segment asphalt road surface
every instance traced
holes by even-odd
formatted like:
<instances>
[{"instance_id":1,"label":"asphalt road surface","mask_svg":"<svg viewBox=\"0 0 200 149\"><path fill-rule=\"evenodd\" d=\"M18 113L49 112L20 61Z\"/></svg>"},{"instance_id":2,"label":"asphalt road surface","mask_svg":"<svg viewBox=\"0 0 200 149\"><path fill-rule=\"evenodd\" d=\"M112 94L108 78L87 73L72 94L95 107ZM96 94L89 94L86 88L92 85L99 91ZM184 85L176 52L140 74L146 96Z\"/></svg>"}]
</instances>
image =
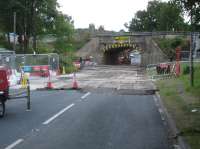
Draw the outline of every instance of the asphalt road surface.
<instances>
[{"instance_id":1,"label":"asphalt road surface","mask_svg":"<svg viewBox=\"0 0 200 149\"><path fill-rule=\"evenodd\" d=\"M156 106L152 95L145 95L141 96L135 95L121 95L109 93L84 92L74 91L36 91L32 93L32 111L26 111L26 102L23 100L15 100L7 102L7 109L5 117L6 118L0 119L0 148L3 149L79 149L169 149L170 145L168 139L167 129L163 123L160 115Z\"/></svg>"}]
</instances>

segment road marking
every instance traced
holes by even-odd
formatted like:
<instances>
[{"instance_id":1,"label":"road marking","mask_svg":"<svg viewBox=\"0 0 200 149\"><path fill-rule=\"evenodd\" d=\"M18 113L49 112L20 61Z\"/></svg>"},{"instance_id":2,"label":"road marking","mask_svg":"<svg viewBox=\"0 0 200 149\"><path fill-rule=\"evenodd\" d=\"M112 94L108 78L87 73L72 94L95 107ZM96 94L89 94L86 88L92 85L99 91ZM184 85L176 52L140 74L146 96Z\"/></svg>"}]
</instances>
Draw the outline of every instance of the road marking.
<instances>
[{"instance_id":1,"label":"road marking","mask_svg":"<svg viewBox=\"0 0 200 149\"><path fill-rule=\"evenodd\" d=\"M75 104L73 103L71 104L65 108L63 109L59 112L44 122L42 123L45 125L49 124L49 123L55 119L66 111L73 107Z\"/></svg>"},{"instance_id":2,"label":"road marking","mask_svg":"<svg viewBox=\"0 0 200 149\"><path fill-rule=\"evenodd\" d=\"M154 94L153 99L154 97L155 102L158 102L158 100L156 96Z\"/></svg>"},{"instance_id":3,"label":"road marking","mask_svg":"<svg viewBox=\"0 0 200 149\"><path fill-rule=\"evenodd\" d=\"M83 99L84 99L92 93L89 92L87 93L80 98Z\"/></svg>"},{"instance_id":4,"label":"road marking","mask_svg":"<svg viewBox=\"0 0 200 149\"><path fill-rule=\"evenodd\" d=\"M153 96L155 103L158 109L158 111L160 114L162 121L165 121L165 117L164 112L161 107L159 103L158 98L155 96Z\"/></svg>"},{"instance_id":5,"label":"road marking","mask_svg":"<svg viewBox=\"0 0 200 149\"><path fill-rule=\"evenodd\" d=\"M164 113L162 109L160 107L159 110L158 110L161 116L162 121L166 120L165 119Z\"/></svg>"},{"instance_id":6,"label":"road marking","mask_svg":"<svg viewBox=\"0 0 200 149\"><path fill-rule=\"evenodd\" d=\"M23 139L19 139L13 143L5 148L6 149L12 149L18 145L19 144L23 142L25 140Z\"/></svg>"}]
</instances>

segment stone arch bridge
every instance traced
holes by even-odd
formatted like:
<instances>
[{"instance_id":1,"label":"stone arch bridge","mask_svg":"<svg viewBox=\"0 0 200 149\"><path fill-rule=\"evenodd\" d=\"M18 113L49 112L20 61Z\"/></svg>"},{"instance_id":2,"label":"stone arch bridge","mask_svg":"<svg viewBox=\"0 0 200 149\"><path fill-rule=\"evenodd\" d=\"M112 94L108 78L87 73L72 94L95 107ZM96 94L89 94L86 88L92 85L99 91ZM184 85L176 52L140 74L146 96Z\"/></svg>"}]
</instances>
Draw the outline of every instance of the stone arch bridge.
<instances>
[{"instance_id":1,"label":"stone arch bridge","mask_svg":"<svg viewBox=\"0 0 200 149\"><path fill-rule=\"evenodd\" d=\"M139 64L142 66L146 66L148 64L153 64L161 62L168 61L168 59L166 56L158 46L154 40L156 38L171 38L180 37L190 38L190 33L186 32L140 32L136 33L132 33L114 34L101 34L97 35L91 39L88 43L77 52L77 56L83 57L92 56L98 64L105 64L112 65L121 64L120 59L124 59L127 58L127 62L125 59L122 64L130 64L130 53L132 53L136 52L140 54L140 60Z\"/></svg>"}]
</instances>

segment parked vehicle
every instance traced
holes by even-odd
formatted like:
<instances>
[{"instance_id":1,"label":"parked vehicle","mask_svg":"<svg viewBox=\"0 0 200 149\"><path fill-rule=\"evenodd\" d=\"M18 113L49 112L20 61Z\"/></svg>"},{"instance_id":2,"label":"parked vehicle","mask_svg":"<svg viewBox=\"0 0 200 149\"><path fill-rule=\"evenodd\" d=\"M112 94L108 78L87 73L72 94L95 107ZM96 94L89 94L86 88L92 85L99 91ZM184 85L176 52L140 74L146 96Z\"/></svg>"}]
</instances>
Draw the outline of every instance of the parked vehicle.
<instances>
[{"instance_id":1,"label":"parked vehicle","mask_svg":"<svg viewBox=\"0 0 200 149\"><path fill-rule=\"evenodd\" d=\"M7 100L23 98L26 98L27 100L27 110L30 110L30 88L28 80L26 80L27 82L27 86L25 91L15 94L9 95L9 88L11 83L9 82L10 74L9 69L8 71L7 67L0 66L0 118L2 118L4 116L5 112L5 104Z\"/></svg>"},{"instance_id":2,"label":"parked vehicle","mask_svg":"<svg viewBox=\"0 0 200 149\"><path fill-rule=\"evenodd\" d=\"M9 93L9 89L8 74L8 70L4 67L0 67L0 118L4 116L5 112L5 102L7 101Z\"/></svg>"}]
</instances>

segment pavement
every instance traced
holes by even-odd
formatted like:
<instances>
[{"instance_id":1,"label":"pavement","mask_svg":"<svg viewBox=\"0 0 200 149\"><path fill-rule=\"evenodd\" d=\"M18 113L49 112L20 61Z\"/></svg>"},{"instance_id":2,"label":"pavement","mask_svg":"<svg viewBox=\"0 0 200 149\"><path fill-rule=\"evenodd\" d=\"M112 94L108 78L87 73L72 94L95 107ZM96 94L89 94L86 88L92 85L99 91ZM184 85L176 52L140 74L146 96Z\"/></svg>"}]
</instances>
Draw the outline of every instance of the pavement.
<instances>
[{"instance_id":1,"label":"pavement","mask_svg":"<svg viewBox=\"0 0 200 149\"><path fill-rule=\"evenodd\" d=\"M0 148L5 149L39 149L53 149L57 148L62 149L75 149L79 148L86 149L143 149L169 149L171 146L168 139L168 131L161 118L158 110L156 106L152 95L139 96L137 95L120 95L109 92L100 93L90 92L73 91L67 90L69 91L32 91L31 111L26 111L24 100L11 100L6 103L7 107L6 116L2 119L0 119Z\"/></svg>"}]
</instances>

